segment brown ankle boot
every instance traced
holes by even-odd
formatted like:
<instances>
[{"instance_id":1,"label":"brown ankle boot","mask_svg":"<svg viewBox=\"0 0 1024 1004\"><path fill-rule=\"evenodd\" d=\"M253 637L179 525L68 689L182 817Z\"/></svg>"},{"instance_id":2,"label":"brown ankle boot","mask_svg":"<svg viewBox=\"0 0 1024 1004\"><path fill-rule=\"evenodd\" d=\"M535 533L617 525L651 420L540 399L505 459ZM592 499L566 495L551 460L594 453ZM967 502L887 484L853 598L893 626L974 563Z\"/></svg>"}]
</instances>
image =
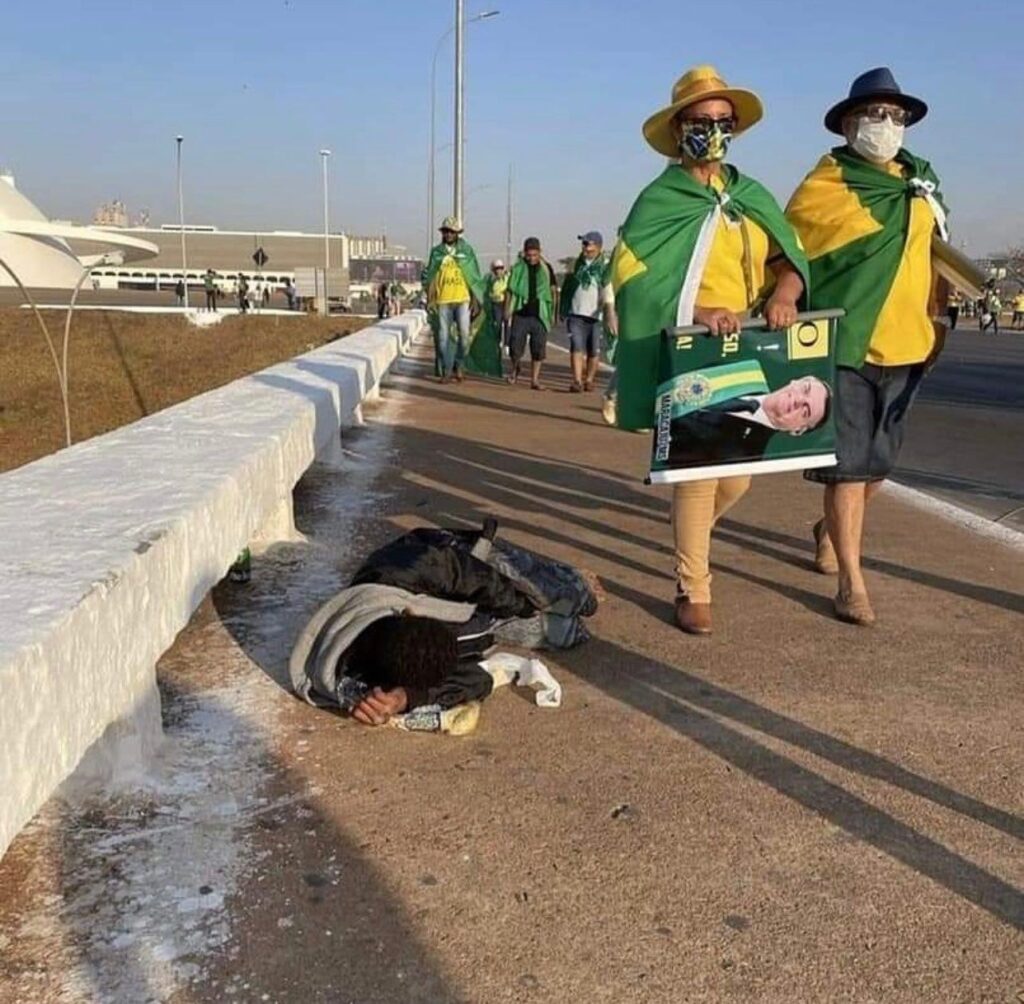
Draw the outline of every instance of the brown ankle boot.
<instances>
[{"instance_id":1,"label":"brown ankle boot","mask_svg":"<svg viewBox=\"0 0 1024 1004\"><path fill-rule=\"evenodd\" d=\"M675 616L677 624L683 632L693 635L710 635L712 631L711 604L691 602L684 593L676 597L675 606Z\"/></svg>"}]
</instances>

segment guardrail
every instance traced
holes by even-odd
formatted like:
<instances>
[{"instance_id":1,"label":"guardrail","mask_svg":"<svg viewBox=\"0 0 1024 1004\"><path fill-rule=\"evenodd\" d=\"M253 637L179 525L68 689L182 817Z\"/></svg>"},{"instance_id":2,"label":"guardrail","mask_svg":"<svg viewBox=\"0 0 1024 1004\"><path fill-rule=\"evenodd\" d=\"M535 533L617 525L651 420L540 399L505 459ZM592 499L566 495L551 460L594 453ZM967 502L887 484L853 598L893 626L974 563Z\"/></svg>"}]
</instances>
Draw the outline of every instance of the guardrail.
<instances>
[{"instance_id":1,"label":"guardrail","mask_svg":"<svg viewBox=\"0 0 1024 1004\"><path fill-rule=\"evenodd\" d=\"M425 314L412 311L0 476L0 855L61 782L77 769L116 783L139 773L162 734L154 665L247 543L287 536L292 530L292 489L314 459L337 459L341 428L362 422L362 403L378 396L381 378L425 326Z\"/></svg>"}]
</instances>

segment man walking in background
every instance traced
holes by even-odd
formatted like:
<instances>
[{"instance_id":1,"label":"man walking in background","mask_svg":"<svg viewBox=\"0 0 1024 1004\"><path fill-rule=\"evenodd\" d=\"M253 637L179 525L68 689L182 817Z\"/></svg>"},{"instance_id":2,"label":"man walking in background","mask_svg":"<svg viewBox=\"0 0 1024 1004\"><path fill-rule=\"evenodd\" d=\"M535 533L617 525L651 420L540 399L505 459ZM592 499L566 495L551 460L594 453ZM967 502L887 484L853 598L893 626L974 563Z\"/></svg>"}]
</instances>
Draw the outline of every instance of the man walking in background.
<instances>
[{"instance_id":1,"label":"man walking in background","mask_svg":"<svg viewBox=\"0 0 1024 1004\"><path fill-rule=\"evenodd\" d=\"M248 312L249 304L248 298L249 294L249 284L244 274L239 273L238 277L237 290L239 312L244 315Z\"/></svg>"},{"instance_id":2,"label":"man walking in background","mask_svg":"<svg viewBox=\"0 0 1024 1004\"><path fill-rule=\"evenodd\" d=\"M428 294L428 301L436 342L436 371L442 383L447 383L452 377L461 382L464 378L464 361L469 350L472 300L476 301L477 309L483 306L485 285L474 249L462 236L463 226L454 215L444 218L440 228L442 242L433 248L421 281Z\"/></svg>"},{"instance_id":3,"label":"man walking in background","mask_svg":"<svg viewBox=\"0 0 1024 1004\"><path fill-rule=\"evenodd\" d=\"M543 390L540 380L543 361L546 357L547 336L557 311L558 288L553 270L548 262L542 258L540 240L530 236L524 243L522 256L513 267L510 273L505 303L505 320L510 325L509 344L511 372L507 382L517 384L523 357L528 343L531 357L531 389Z\"/></svg>"},{"instance_id":4,"label":"man walking in background","mask_svg":"<svg viewBox=\"0 0 1024 1004\"><path fill-rule=\"evenodd\" d=\"M593 390L600 364L601 334L600 320L602 309L607 313L613 298L606 274L608 263L603 251L603 238L599 231L590 231L578 237L582 244L581 253L566 278L561 291L560 302L569 337L572 380L570 391L574 393Z\"/></svg>"},{"instance_id":5,"label":"man walking in background","mask_svg":"<svg viewBox=\"0 0 1024 1004\"><path fill-rule=\"evenodd\" d=\"M208 269L204 275L203 281L205 296L206 310L217 312L217 304L216 299L217 295L216 276L212 269Z\"/></svg>"},{"instance_id":6,"label":"man walking in background","mask_svg":"<svg viewBox=\"0 0 1024 1004\"><path fill-rule=\"evenodd\" d=\"M1012 302L1012 308L1011 329L1018 330L1024 328L1024 289L1015 295Z\"/></svg>"}]
</instances>

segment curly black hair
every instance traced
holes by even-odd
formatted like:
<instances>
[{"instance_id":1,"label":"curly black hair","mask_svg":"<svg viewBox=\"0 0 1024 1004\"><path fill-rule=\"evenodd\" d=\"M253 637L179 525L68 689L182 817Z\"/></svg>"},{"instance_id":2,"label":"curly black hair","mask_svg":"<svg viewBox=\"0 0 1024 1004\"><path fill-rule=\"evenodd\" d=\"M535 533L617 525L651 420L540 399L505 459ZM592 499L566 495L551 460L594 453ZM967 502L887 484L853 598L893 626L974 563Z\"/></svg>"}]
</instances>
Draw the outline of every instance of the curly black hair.
<instances>
[{"instance_id":1,"label":"curly black hair","mask_svg":"<svg viewBox=\"0 0 1024 1004\"><path fill-rule=\"evenodd\" d=\"M346 663L350 673L370 685L389 690L399 687L427 690L438 686L458 664L457 635L443 622L435 619L404 614L384 617L374 622L361 632L346 654Z\"/></svg>"}]
</instances>

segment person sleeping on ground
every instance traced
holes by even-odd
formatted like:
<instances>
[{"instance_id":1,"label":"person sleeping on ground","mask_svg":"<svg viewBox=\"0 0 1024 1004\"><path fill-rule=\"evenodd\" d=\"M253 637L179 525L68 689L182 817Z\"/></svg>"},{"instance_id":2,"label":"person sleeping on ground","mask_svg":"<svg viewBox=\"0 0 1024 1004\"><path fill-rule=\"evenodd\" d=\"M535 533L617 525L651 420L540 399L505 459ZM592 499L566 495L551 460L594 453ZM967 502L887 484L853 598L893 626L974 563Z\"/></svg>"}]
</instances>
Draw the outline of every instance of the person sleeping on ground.
<instances>
[{"instance_id":1,"label":"person sleeping on ground","mask_svg":"<svg viewBox=\"0 0 1024 1004\"><path fill-rule=\"evenodd\" d=\"M369 556L347 586L315 613L298 638L288 664L295 693L313 705L339 708L366 725L386 724L392 717L421 708L449 709L488 697L495 680L481 662L498 643L531 648L571 648L590 638L583 621L597 610L597 596L580 570L494 538L498 523L488 519L483 531L419 528L399 536Z\"/></svg>"}]
</instances>

